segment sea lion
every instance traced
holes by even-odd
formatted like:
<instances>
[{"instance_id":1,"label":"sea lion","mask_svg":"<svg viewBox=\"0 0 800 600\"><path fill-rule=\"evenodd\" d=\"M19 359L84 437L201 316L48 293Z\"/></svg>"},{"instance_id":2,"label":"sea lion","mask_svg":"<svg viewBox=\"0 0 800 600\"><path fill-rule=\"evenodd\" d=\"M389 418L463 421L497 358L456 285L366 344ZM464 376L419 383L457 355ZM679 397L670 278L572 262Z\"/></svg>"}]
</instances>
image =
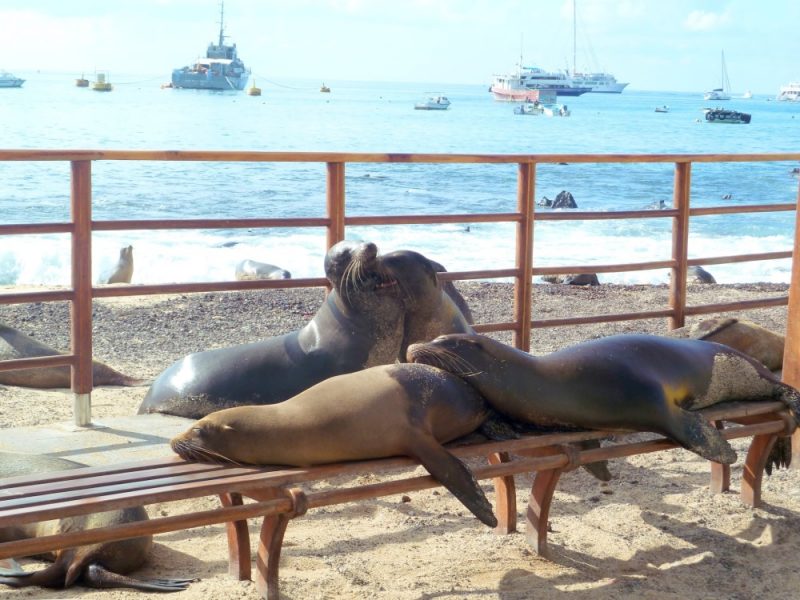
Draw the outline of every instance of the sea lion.
<instances>
[{"instance_id":1,"label":"sea lion","mask_svg":"<svg viewBox=\"0 0 800 600\"><path fill-rule=\"evenodd\" d=\"M756 359L772 371L777 371L782 368L785 345L785 337L750 321L734 318L720 318L706 319L694 324L669 331L666 335L670 337L699 339L723 344L746 354Z\"/></svg>"},{"instance_id":2,"label":"sea lion","mask_svg":"<svg viewBox=\"0 0 800 600\"><path fill-rule=\"evenodd\" d=\"M61 550L44 555L44 559L54 561L49 567L33 572L27 572L20 569L16 561L10 560L0 565L0 584L18 588L36 585L51 588L65 588L77 583L98 588L127 587L146 591L171 592L186 589L191 580L137 580L125 575L143 566L152 545L152 535L136 538L96 544ZM143 507L130 508L9 527L0 528L0 542L45 536L70 531L134 522L149 519ZM86 465L57 457L0 452L0 479L17 476L78 468Z\"/></svg>"},{"instance_id":3,"label":"sea lion","mask_svg":"<svg viewBox=\"0 0 800 600\"><path fill-rule=\"evenodd\" d=\"M253 280L276 279L291 279L291 273L277 266L248 259L238 262L235 269L235 278L238 280Z\"/></svg>"},{"instance_id":4,"label":"sea lion","mask_svg":"<svg viewBox=\"0 0 800 600\"><path fill-rule=\"evenodd\" d=\"M109 284L118 283L130 283L132 278L133 270L133 245L129 245L120 249L119 259L111 275L106 279L105 283Z\"/></svg>"},{"instance_id":5,"label":"sea lion","mask_svg":"<svg viewBox=\"0 0 800 600\"><path fill-rule=\"evenodd\" d=\"M716 280L713 275L700 266L689 266L687 270L687 283L708 284L717 284Z\"/></svg>"},{"instance_id":6,"label":"sea lion","mask_svg":"<svg viewBox=\"0 0 800 600\"><path fill-rule=\"evenodd\" d=\"M398 364L380 366L330 378L281 403L264 406L242 406L214 412L196 422L184 433L170 441L172 449L184 459L211 462L229 462L242 464L307 466L328 463L406 455L417 458L427 470L484 523L492 527L497 524L492 508L470 471L441 445L474 431L487 416L487 407L480 395L460 378L428 365Z\"/></svg>"},{"instance_id":7,"label":"sea lion","mask_svg":"<svg viewBox=\"0 0 800 600\"><path fill-rule=\"evenodd\" d=\"M379 255L375 244L344 241L333 246L325 257L325 272L333 288L312 320L300 330L252 343L194 353L175 362L156 378L139 408L139 413L157 412L197 419L215 411L234 406L282 402L321 381L333 376L403 359L408 343L430 339L441 333L471 331L450 300L442 293L430 262L421 254L408 250Z\"/></svg>"},{"instance_id":8,"label":"sea lion","mask_svg":"<svg viewBox=\"0 0 800 600\"><path fill-rule=\"evenodd\" d=\"M7 371L0 371L0 384L37 388L69 388L71 384L71 375L69 366L18 369ZM60 352L9 326L0 325L0 361L27 358L58 355ZM97 360L93 360L93 386L100 386L110 385L117 386L134 386L142 384L143 380L130 377Z\"/></svg>"},{"instance_id":9,"label":"sea lion","mask_svg":"<svg viewBox=\"0 0 800 600\"><path fill-rule=\"evenodd\" d=\"M737 454L715 428L693 410L732 400L779 399L790 408L796 421L800 422L800 392L781 382L759 362L746 355L721 344L697 340L675 339L643 334L616 335L581 343L541 357L536 357L483 335L444 335L427 344L412 345L408 350L409 361L437 366L461 376L478 390L494 409L522 422L625 431L652 431L661 433L708 460L728 464L735 462ZM786 461L785 454L774 456L779 466Z\"/></svg>"}]
</instances>

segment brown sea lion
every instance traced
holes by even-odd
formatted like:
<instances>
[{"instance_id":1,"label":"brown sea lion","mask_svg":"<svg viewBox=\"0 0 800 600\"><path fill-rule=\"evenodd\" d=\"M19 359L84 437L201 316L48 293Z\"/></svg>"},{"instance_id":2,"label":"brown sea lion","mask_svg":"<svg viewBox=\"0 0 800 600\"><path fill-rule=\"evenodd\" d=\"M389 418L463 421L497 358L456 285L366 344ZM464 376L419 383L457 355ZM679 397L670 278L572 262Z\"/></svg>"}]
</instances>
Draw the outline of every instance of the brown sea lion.
<instances>
[{"instance_id":1,"label":"brown sea lion","mask_svg":"<svg viewBox=\"0 0 800 600\"><path fill-rule=\"evenodd\" d=\"M399 251L379 255L375 244L344 241L333 246L325 257L325 272L333 288L312 320L300 330L256 342L190 354L172 364L156 378L139 408L139 413L157 412L192 418L198 418L215 411L234 406L281 402L330 377L404 359L408 343L431 339L440 333L473 331L450 299L443 293L431 262L421 254L411 251Z\"/></svg>"},{"instance_id":2,"label":"brown sea lion","mask_svg":"<svg viewBox=\"0 0 800 600\"><path fill-rule=\"evenodd\" d=\"M242 406L214 412L194 423L188 430L171 441L171 448L184 459L211 462L230 462L244 464L305 466L346 461L406 455L417 458L427 470L484 523L493 527L497 524L492 508L470 471L441 445L471 432L478 428L487 416L486 404L477 392L458 377L426 365L399 364L380 366L330 378L283 402L264 406Z\"/></svg>"},{"instance_id":3,"label":"brown sea lion","mask_svg":"<svg viewBox=\"0 0 800 600\"><path fill-rule=\"evenodd\" d=\"M0 371L0 384L37 388L69 388L71 384L70 366L18 369L7 371ZM7 360L58 355L60 352L11 327L0 325L0 360ZM123 374L97 360L93 360L93 386L136 386L145 382Z\"/></svg>"},{"instance_id":4,"label":"brown sea lion","mask_svg":"<svg viewBox=\"0 0 800 600\"><path fill-rule=\"evenodd\" d=\"M126 587L145 591L164 592L180 591L187 588L191 580L137 580L126 575L141 567L145 561L152 545L152 535L131 539L102 543L62 550L44 555L45 560L52 560L53 564L41 570L31 572L23 571L15 561L9 560L0 565L0 583L13 587L41 586L51 588L63 588L79 583L89 587L104 588ZM0 528L0 542L40 537L65 532L147 520L148 516L143 507L130 508L10 527ZM0 452L0 483L3 478L78 468L86 465L56 457Z\"/></svg>"},{"instance_id":5,"label":"brown sea lion","mask_svg":"<svg viewBox=\"0 0 800 600\"><path fill-rule=\"evenodd\" d=\"M120 249L120 254L118 262L112 272L106 280L105 283L111 284L116 283L131 283L134 265L132 252L134 248L130 245Z\"/></svg>"},{"instance_id":6,"label":"brown sea lion","mask_svg":"<svg viewBox=\"0 0 800 600\"><path fill-rule=\"evenodd\" d=\"M408 360L439 367L461 376L478 390L495 410L522 422L624 431L652 431L661 433L708 460L728 464L735 462L737 454L719 432L698 414L692 411L727 401L767 399L781 400L790 408L796 421L800 422L800 392L781 382L759 362L746 355L721 344L697 340L672 339L653 335L617 335L584 342L544 356L536 357L490 338L479 335L444 335L429 343L410 346ZM779 448L773 458L778 467L788 459Z\"/></svg>"},{"instance_id":7,"label":"brown sea lion","mask_svg":"<svg viewBox=\"0 0 800 600\"><path fill-rule=\"evenodd\" d=\"M699 339L723 344L746 354L758 360L773 372L782 369L785 341L785 337L750 321L734 318L724 318L720 317L707 319L694 324L669 331L666 335L670 337Z\"/></svg>"}]
</instances>

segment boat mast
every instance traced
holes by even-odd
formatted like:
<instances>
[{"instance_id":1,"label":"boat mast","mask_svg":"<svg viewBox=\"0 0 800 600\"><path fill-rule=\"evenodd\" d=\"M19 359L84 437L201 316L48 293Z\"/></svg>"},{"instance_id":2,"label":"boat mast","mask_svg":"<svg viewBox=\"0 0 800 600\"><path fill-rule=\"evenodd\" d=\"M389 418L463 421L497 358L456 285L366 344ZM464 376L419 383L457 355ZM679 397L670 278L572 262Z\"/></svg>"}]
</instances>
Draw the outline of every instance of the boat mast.
<instances>
[{"instance_id":1,"label":"boat mast","mask_svg":"<svg viewBox=\"0 0 800 600\"><path fill-rule=\"evenodd\" d=\"M224 1L221 1L220 6L220 21L219 42L219 46L222 47L224 42Z\"/></svg>"},{"instance_id":2,"label":"boat mast","mask_svg":"<svg viewBox=\"0 0 800 600\"><path fill-rule=\"evenodd\" d=\"M577 72L576 67L576 24L577 20L576 13L576 0L573 0L573 76L575 76Z\"/></svg>"}]
</instances>

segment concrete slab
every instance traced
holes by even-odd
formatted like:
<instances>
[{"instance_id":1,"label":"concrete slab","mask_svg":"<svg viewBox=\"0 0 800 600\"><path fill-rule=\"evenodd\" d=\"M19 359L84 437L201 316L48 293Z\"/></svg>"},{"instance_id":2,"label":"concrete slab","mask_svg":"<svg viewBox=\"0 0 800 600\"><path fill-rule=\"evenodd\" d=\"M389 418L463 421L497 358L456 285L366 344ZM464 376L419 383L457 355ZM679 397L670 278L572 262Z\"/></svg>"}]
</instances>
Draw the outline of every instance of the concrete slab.
<instances>
[{"instance_id":1,"label":"concrete slab","mask_svg":"<svg viewBox=\"0 0 800 600\"><path fill-rule=\"evenodd\" d=\"M150 414L105 419L88 427L78 427L72 423L58 423L47 425L0 430L0 450L12 452L53 455L89 465L96 466L174 455L168 444L171 438L187 429L194 420L158 414Z\"/></svg>"}]
</instances>

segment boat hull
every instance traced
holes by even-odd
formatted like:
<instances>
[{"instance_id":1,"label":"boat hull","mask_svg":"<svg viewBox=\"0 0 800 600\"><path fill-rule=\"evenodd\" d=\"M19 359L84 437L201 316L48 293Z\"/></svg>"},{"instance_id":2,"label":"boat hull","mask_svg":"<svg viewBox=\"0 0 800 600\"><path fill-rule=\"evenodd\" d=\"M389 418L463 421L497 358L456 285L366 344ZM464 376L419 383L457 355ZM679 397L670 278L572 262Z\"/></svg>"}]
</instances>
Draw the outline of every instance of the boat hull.
<instances>
[{"instance_id":1,"label":"boat hull","mask_svg":"<svg viewBox=\"0 0 800 600\"><path fill-rule=\"evenodd\" d=\"M546 92L553 93L559 96L578 96L590 91L590 88L582 87L551 87L516 89L511 89L494 85L489 89L495 100L499 101L518 102L534 102L539 99L539 92Z\"/></svg>"},{"instance_id":2,"label":"boat hull","mask_svg":"<svg viewBox=\"0 0 800 600\"><path fill-rule=\"evenodd\" d=\"M186 69L175 69L172 74L172 84L174 88L209 90L233 90L240 91L244 89L249 79L249 72L242 75L217 75L210 72L205 73L197 72Z\"/></svg>"},{"instance_id":3,"label":"boat hull","mask_svg":"<svg viewBox=\"0 0 800 600\"><path fill-rule=\"evenodd\" d=\"M18 79L0 80L0 88L18 88L22 86L25 81L24 79L16 78Z\"/></svg>"}]
</instances>

